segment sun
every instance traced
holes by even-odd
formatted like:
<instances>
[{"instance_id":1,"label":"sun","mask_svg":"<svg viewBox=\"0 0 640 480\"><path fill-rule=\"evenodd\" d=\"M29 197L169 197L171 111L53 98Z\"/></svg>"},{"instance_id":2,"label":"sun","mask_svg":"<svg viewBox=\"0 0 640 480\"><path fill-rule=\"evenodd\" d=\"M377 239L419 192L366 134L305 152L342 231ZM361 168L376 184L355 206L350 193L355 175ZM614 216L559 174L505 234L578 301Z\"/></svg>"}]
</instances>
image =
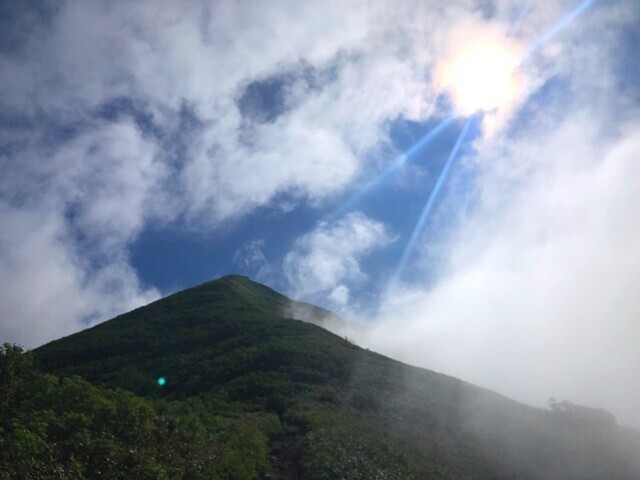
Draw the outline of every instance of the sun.
<instances>
[{"instance_id":1,"label":"sun","mask_svg":"<svg viewBox=\"0 0 640 480\"><path fill-rule=\"evenodd\" d=\"M449 93L456 112L463 115L469 115L479 111L490 111L499 110L508 106L516 100L521 90L521 83L517 69L519 57L519 51L515 46L510 46L505 42L488 40L470 42L456 51L448 58L443 61L436 70L436 84Z\"/></svg>"}]
</instances>

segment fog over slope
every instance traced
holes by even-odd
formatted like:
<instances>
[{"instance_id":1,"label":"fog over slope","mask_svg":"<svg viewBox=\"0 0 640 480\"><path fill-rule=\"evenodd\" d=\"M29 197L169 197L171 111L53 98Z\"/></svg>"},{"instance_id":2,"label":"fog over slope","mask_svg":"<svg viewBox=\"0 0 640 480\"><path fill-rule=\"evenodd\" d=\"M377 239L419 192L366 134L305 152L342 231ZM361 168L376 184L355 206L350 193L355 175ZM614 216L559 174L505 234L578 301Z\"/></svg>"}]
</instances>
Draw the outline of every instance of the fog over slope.
<instances>
[{"instance_id":1,"label":"fog over slope","mask_svg":"<svg viewBox=\"0 0 640 480\"><path fill-rule=\"evenodd\" d=\"M453 240L446 248L437 281L429 289L414 285L391 290L383 301L380 313L361 341L375 349L412 363L446 372L502 392L518 399L543 406L549 397L564 398L613 411L624 422L640 426L637 400L640 396L640 350L637 343L640 336L640 296L636 295L640 279L640 217L635 213L640 203L640 136L637 128L625 127L614 140L602 139L589 120L578 117L558 125L552 136L536 136L540 149L517 141L484 154L479 199L450 234ZM531 180L519 184L517 192L509 188L505 178L516 168L528 169ZM593 140L585 142L576 132L585 130L594 132Z\"/></svg>"},{"instance_id":2,"label":"fog over slope","mask_svg":"<svg viewBox=\"0 0 640 480\"><path fill-rule=\"evenodd\" d=\"M551 410L534 408L447 375L410 366L358 346L315 325L282 316L281 312L291 310L339 322L330 312L305 304L300 305L271 289L242 276L231 275L180 292L86 330L55 341L33 351L36 368L62 377L78 375L98 386L121 388L155 400L161 408L163 399L194 419L208 420L205 429L190 422L184 423L225 448L210 458L213 466L226 471L222 459L234 452L241 455L235 466L251 465L244 452L251 454L263 466L252 474L225 474L223 478L263 478L259 470L280 471L271 477L312 479L413 478L555 480L636 480L640 478L640 433L617 425L611 413L558 401ZM22 407L26 419L43 405L29 397ZM223 432L237 432L243 420L254 426L232 442ZM125 411L126 418L135 424L136 414ZM261 433L257 445L248 432ZM222 425L215 418L236 420ZM157 446L173 445L161 438ZM104 426L99 417L93 427ZM80 452L84 445L72 444Z\"/></svg>"},{"instance_id":3,"label":"fog over slope","mask_svg":"<svg viewBox=\"0 0 640 480\"><path fill-rule=\"evenodd\" d=\"M409 269L413 280L396 285L381 296L379 309L342 307L342 315L357 320L365 326L338 330L366 346L412 364L445 372L535 405L546 406L550 396L612 411L622 423L640 427L637 400L640 396L640 348L640 299L636 291L640 281L640 127L637 104L638 95L620 76L621 71L638 73L639 69L631 48L614 32L624 16L638 18L638 6L626 8L621 4L604 15L608 26L601 36L593 35L596 23L604 17L584 17L572 29L574 43L562 51L564 73L549 83L560 82L572 98L552 97L525 109L526 113L506 135L484 135L461 162L474 173L470 196L448 195L427 228L422 249ZM453 175L451 190L468 188L468 177Z\"/></svg>"}]
</instances>

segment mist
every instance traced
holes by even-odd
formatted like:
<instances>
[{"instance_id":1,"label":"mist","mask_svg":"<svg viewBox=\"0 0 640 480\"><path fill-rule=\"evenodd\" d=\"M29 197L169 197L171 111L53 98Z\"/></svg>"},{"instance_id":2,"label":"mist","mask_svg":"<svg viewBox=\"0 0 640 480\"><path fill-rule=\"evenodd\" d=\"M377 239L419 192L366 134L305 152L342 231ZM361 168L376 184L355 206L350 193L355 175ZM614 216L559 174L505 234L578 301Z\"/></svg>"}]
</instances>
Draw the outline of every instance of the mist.
<instances>
[{"instance_id":1,"label":"mist","mask_svg":"<svg viewBox=\"0 0 640 480\"><path fill-rule=\"evenodd\" d=\"M405 362L443 372L533 405L546 406L549 398L563 399L614 413L620 422L640 428L637 400L640 396L640 352L638 348L640 299L636 291L640 281L640 218L636 215L640 199L639 126L630 123L612 134L601 127L606 112L600 118L578 112L557 123L549 122L507 143L480 142L476 166L476 197L441 235L439 247L424 248L417 261L425 279L430 273L436 280L400 284L387 291L373 320L358 311L346 312L366 324L366 328L346 328L339 333L355 338L357 343ZM460 206L452 196L446 200L441 218Z\"/></svg>"},{"instance_id":2,"label":"mist","mask_svg":"<svg viewBox=\"0 0 640 480\"><path fill-rule=\"evenodd\" d=\"M637 11L636 7L600 11L601 36L593 36L596 18L582 20L573 32L573 43L555 51L555 65L542 63L530 76L529 90L538 78L542 92L551 81L562 84L562 95L544 97L540 92L519 106L519 119L503 118L497 123L486 117L478 136L459 161L459 166L421 238L404 280L392 286L383 283L396 272L383 277L377 306L333 303L336 310L351 322L326 326L361 345L407 363L452 375L531 405L547 408L550 397L609 411L623 424L640 428L637 400L640 396L640 347L640 297L636 292L640 281L640 127L634 93L623 94L618 74L628 68L616 33Z\"/></svg>"}]
</instances>

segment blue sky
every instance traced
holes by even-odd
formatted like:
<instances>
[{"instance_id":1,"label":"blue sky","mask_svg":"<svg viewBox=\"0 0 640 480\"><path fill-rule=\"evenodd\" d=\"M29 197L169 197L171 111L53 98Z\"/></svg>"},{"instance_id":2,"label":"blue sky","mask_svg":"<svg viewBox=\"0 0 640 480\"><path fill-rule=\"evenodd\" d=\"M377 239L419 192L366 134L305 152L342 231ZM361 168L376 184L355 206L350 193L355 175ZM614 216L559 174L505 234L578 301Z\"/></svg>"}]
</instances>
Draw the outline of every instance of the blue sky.
<instances>
[{"instance_id":1,"label":"blue sky","mask_svg":"<svg viewBox=\"0 0 640 480\"><path fill-rule=\"evenodd\" d=\"M235 222L222 232L216 231L191 232L179 221L170 225L152 226L144 231L131 246L132 261L142 280L166 292L231 273L241 273L266 282L281 290L286 290L289 286L281 274L263 271L265 267L277 268L292 247L295 239L313 228L321 219L347 215L351 211L360 211L390 226L398 239L380 251L375 251L361 260L374 283L377 276L395 268L404 248L403 239L409 237L424 204L460 131L460 122L453 122L427 145L417 149L407 160L406 165L414 169L413 175L419 175L420 183L401 178L406 168L392 169L367 191L367 186L379 177L378 171L367 174L355 189L337 197L336 201L317 207L301 204L289 211L274 207L262 207ZM427 133L440 123L439 119L434 121L420 122L394 121L389 127L393 148L383 165L392 165L401 152L411 149ZM316 298L321 303L326 299Z\"/></svg>"},{"instance_id":2,"label":"blue sky","mask_svg":"<svg viewBox=\"0 0 640 480\"><path fill-rule=\"evenodd\" d=\"M33 347L147 303L163 295L230 273L246 274L293 297L326 306L352 321L344 334L369 347L402 360L449 373L531 403L542 404L551 396L608 408L629 422L640 422L630 399L640 396L640 380L629 366L639 363L636 285L640 280L639 162L640 121L639 6L634 0L456 0L260 2L247 9L224 0L48 2L4 2L0 8L0 219L0 310L0 339ZM414 229L457 142L461 144L421 229ZM466 120L481 110L465 137L460 139ZM450 119L427 143L423 139Z\"/></svg>"}]
</instances>

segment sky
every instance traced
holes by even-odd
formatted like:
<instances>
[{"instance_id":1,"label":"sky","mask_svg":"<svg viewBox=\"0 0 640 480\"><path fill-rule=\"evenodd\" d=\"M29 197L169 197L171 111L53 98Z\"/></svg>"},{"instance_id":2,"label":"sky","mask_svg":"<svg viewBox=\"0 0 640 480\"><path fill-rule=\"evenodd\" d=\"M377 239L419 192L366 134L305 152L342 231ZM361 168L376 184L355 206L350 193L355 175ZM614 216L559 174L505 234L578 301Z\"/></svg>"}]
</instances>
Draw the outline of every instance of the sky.
<instances>
[{"instance_id":1,"label":"sky","mask_svg":"<svg viewBox=\"0 0 640 480\"><path fill-rule=\"evenodd\" d=\"M354 0L237 2L196 0L70 1L0 2L0 329L0 339L33 348L184 288L232 273L247 275L293 297L330 308L351 322L341 333L391 357L458 377L531 404L544 406L550 397L610 410L624 423L640 426L635 400L640 397L640 294L640 71L640 4L634 0Z\"/></svg>"}]
</instances>

